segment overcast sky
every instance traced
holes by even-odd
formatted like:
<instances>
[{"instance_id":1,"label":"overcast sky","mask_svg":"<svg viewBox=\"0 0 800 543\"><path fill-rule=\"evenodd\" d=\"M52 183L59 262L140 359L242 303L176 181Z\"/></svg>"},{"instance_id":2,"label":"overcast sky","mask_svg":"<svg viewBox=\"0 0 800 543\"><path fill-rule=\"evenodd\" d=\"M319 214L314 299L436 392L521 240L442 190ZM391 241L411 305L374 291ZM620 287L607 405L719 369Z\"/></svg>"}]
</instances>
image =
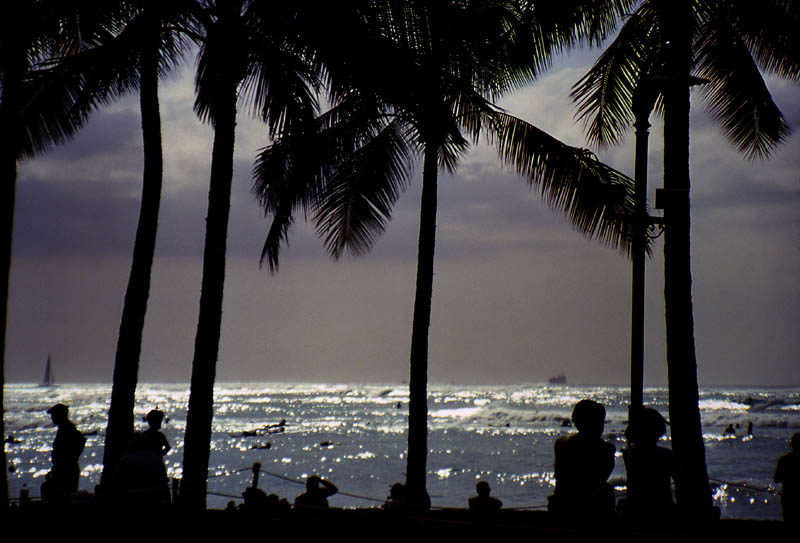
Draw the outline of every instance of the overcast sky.
<instances>
[{"instance_id":1,"label":"overcast sky","mask_svg":"<svg viewBox=\"0 0 800 543\"><path fill-rule=\"evenodd\" d=\"M524 180L501 167L492 148L473 147L455 176L441 174L429 364L431 381L450 383L534 383L563 372L572 383L625 384L629 376L630 264L622 255L576 233L564 217L539 201ZM387 232L368 257L331 262L310 227L298 221L276 276L259 267L258 259L267 223L250 192L252 162L257 150L268 143L263 127L240 113L237 137L222 332L217 379L223 381L399 382L407 379L416 263L421 164L417 164L412 185L399 199ZM99 113L72 143L21 166L18 184L5 374L8 381L38 382L46 356L52 355L57 381L110 382L121 312L129 270L141 191L141 136L137 98L132 96ZM795 134L766 162L748 163L722 136L704 110L700 94L694 90L691 121L692 252L696 345L701 384L798 385L800 380L800 142ZM192 112L191 60L178 78L161 85L161 106L164 147L164 184L157 251L143 345L140 381L189 381L198 310L212 133ZM561 58L544 78L501 102L512 112L571 145L587 145L567 93L593 60L597 51ZM662 240L658 240L647 271L646 379L649 384L665 383ZM800 127L798 85L769 79L773 94L793 128ZM597 153L601 159L632 176L634 139L630 133L623 145ZM649 168L650 194L661 184L661 125L654 117Z\"/></svg>"}]
</instances>

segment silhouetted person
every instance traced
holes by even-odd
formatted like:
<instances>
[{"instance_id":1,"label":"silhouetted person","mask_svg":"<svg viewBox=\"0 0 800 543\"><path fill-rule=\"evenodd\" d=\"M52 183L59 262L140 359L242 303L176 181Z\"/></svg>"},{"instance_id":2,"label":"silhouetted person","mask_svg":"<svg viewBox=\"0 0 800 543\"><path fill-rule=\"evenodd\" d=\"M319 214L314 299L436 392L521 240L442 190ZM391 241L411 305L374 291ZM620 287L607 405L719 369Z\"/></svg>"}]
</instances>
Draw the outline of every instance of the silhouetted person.
<instances>
[{"instance_id":1,"label":"silhouetted person","mask_svg":"<svg viewBox=\"0 0 800 543\"><path fill-rule=\"evenodd\" d=\"M603 405L592 400L581 400L574 408L572 414L572 422L579 432L557 439L554 447L556 488L553 495L548 499L548 510L556 514L570 516L578 515L591 516L602 516L614 512L614 493L607 480L613 470L615 446L602 439L605 417L605 409Z\"/></svg>"},{"instance_id":2,"label":"silhouetted person","mask_svg":"<svg viewBox=\"0 0 800 543\"><path fill-rule=\"evenodd\" d=\"M470 511L494 511L499 510L502 506L502 501L494 497L490 496L491 489L488 483L484 481L479 481L476 485L477 496L473 496L468 499L468 506Z\"/></svg>"},{"instance_id":3,"label":"silhouetted person","mask_svg":"<svg viewBox=\"0 0 800 543\"><path fill-rule=\"evenodd\" d=\"M670 480L674 480L677 469L674 453L668 448L658 446L658 441L666 432L666 422L661 414L654 408L642 408L631 413L631 419L625 434L628 439L628 444L622 451L627 474L627 498L625 502L624 513L636 518L647 518L667 516L673 512L674 506Z\"/></svg>"},{"instance_id":4,"label":"silhouetted person","mask_svg":"<svg viewBox=\"0 0 800 543\"><path fill-rule=\"evenodd\" d=\"M294 505L295 508L328 508L328 497L337 493L338 489L334 484L315 475L313 475L307 478L306 485L306 491L295 498Z\"/></svg>"},{"instance_id":5,"label":"silhouetted person","mask_svg":"<svg viewBox=\"0 0 800 543\"><path fill-rule=\"evenodd\" d=\"M782 484L781 500L784 522L800 523L800 433L794 433L790 441L792 449L792 451L780 457L777 463L776 470L774 476L774 482Z\"/></svg>"},{"instance_id":6,"label":"silhouetted person","mask_svg":"<svg viewBox=\"0 0 800 543\"><path fill-rule=\"evenodd\" d=\"M397 482L390 487L390 494L384 502L382 506L383 510L399 510L404 507L405 487L403 483Z\"/></svg>"},{"instance_id":7,"label":"silhouetted person","mask_svg":"<svg viewBox=\"0 0 800 543\"><path fill-rule=\"evenodd\" d=\"M67 500L70 495L78 490L80 473L79 460L81 454L84 450L86 439L68 418L69 409L66 405L58 403L46 411L51 417L52 421L58 428L53 444L51 456L53 466L49 475L42 487L42 499L49 502L62 502Z\"/></svg>"},{"instance_id":8,"label":"silhouetted person","mask_svg":"<svg viewBox=\"0 0 800 543\"><path fill-rule=\"evenodd\" d=\"M736 434L735 428L734 428L733 424L729 424L724 431L723 434L727 436L727 435L731 435L735 436Z\"/></svg>"},{"instance_id":9,"label":"silhouetted person","mask_svg":"<svg viewBox=\"0 0 800 543\"><path fill-rule=\"evenodd\" d=\"M747 426L747 434L748 436L752 436L753 434L753 423L752 421L748 421Z\"/></svg>"},{"instance_id":10,"label":"silhouetted person","mask_svg":"<svg viewBox=\"0 0 800 543\"><path fill-rule=\"evenodd\" d=\"M170 444L165 436L160 430L164 417L164 413L159 410L152 410L147 415L145 419L150 427L141 434L146 438L149 449L161 456L165 456L171 448Z\"/></svg>"},{"instance_id":11,"label":"silhouetted person","mask_svg":"<svg viewBox=\"0 0 800 543\"><path fill-rule=\"evenodd\" d=\"M281 498L274 493L268 495L261 489L253 487L248 487L243 493L244 502L239 508L246 510L267 512L269 513L290 509L290 504L285 498Z\"/></svg>"},{"instance_id":12,"label":"silhouetted person","mask_svg":"<svg viewBox=\"0 0 800 543\"><path fill-rule=\"evenodd\" d=\"M139 509L159 507L170 503L170 496L168 476L163 462L161 453L153 449L152 438L144 432L135 434L128 445L128 452L121 457L114 468L111 481L111 499L119 506Z\"/></svg>"}]
</instances>

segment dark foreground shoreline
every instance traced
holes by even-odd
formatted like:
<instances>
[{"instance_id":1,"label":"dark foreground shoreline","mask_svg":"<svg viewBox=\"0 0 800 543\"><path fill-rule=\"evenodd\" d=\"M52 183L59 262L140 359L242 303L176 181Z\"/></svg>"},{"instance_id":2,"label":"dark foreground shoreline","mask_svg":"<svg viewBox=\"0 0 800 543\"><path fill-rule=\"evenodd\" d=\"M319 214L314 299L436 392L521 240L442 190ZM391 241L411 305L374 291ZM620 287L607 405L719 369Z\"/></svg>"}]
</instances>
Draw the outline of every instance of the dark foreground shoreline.
<instances>
[{"instance_id":1,"label":"dark foreground shoreline","mask_svg":"<svg viewBox=\"0 0 800 543\"><path fill-rule=\"evenodd\" d=\"M67 534L90 540L100 537L104 540L171 541L209 541L218 538L223 542L248 538L265 540L285 535L299 541L343 538L347 541L395 540L417 535L447 537L444 541L485 539L514 537L532 541L617 541L749 541L757 543L792 541L798 533L780 521L725 519L701 524L670 522L627 525L618 518L599 523L590 523L577 519L558 519L543 511L501 511L490 514L477 514L461 509L435 510L422 515L388 512L378 509L332 509L315 511L279 510L212 510L188 512L171 509L155 510L129 510L123 513L90 507L53 509L41 506L9 510L2 524L4 533L12 531L27 534L32 540L61 539Z\"/></svg>"}]
</instances>

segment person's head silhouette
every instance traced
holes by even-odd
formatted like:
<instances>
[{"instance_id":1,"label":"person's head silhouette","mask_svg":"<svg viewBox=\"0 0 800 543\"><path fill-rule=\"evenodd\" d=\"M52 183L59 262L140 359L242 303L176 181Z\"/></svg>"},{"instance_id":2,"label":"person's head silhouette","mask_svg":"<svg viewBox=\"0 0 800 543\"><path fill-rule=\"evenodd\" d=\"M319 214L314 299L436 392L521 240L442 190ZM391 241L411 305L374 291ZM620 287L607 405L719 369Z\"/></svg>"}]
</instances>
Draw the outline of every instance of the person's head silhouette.
<instances>
[{"instance_id":1,"label":"person's head silhouette","mask_svg":"<svg viewBox=\"0 0 800 543\"><path fill-rule=\"evenodd\" d=\"M489 497L491 490L489 484L485 481L479 481L476 485L476 491L479 497Z\"/></svg>"},{"instance_id":2,"label":"person's head silhouette","mask_svg":"<svg viewBox=\"0 0 800 543\"><path fill-rule=\"evenodd\" d=\"M631 415L630 425L626 431L626 436L633 444L651 446L656 444L661 437L666 433L666 422L662 415L656 409L648 407L636 409Z\"/></svg>"},{"instance_id":3,"label":"person's head silhouette","mask_svg":"<svg viewBox=\"0 0 800 543\"><path fill-rule=\"evenodd\" d=\"M403 498L404 494L405 487L403 483L398 482L393 484L390 488L390 498L399 500Z\"/></svg>"},{"instance_id":4,"label":"person's head silhouette","mask_svg":"<svg viewBox=\"0 0 800 543\"><path fill-rule=\"evenodd\" d=\"M58 425L67 420L68 418L69 408L65 405L60 403L56 404L46 411L51 415L52 422L57 425Z\"/></svg>"},{"instance_id":5,"label":"person's head silhouette","mask_svg":"<svg viewBox=\"0 0 800 543\"><path fill-rule=\"evenodd\" d=\"M146 415L145 419L149 426L155 430L160 429L164 416L164 412L159 410L152 410Z\"/></svg>"},{"instance_id":6,"label":"person's head silhouette","mask_svg":"<svg viewBox=\"0 0 800 543\"><path fill-rule=\"evenodd\" d=\"M320 477L316 476L317 475L312 475L307 478L306 485L306 491L313 491L319 488L320 481Z\"/></svg>"},{"instance_id":7,"label":"person's head silhouette","mask_svg":"<svg viewBox=\"0 0 800 543\"><path fill-rule=\"evenodd\" d=\"M578 402L575 406L572 413L572 420L579 433L587 437L594 437L598 438L602 436L605 420L605 409L603 405L593 400L585 399Z\"/></svg>"}]
</instances>

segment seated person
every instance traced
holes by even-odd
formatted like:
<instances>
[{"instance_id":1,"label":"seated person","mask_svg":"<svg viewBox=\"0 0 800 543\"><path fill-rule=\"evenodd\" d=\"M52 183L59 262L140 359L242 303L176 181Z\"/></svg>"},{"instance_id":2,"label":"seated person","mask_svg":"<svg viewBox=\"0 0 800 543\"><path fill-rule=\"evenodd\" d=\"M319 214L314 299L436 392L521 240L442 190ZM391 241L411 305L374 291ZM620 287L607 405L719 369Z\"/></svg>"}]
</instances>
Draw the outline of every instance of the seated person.
<instances>
[{"instance_id":1,"label":"seated person","mask_svg":"<svg viewBox=\"0 0 800 543\"><path fill-rule=\"evenodd\" d=\"M385 510L398 510L403 509L404 505L405 489L404 483L396 482L390 488L390 494L387 498L382 507Z\"/></svg>"},{"instance_id":2,"label":"seated person","mask_svg":"<svg viewBox=\"0 0 800 543\"><path fill-rule=\"evenodd\" d=\"M332 483L314 475L307 478L306 485L306 491L295 498L294 505L295 508L328 508L329 504L326 498L337 493L339 489Z\"/></svg>"},{"instance_id":3,"label":"seated person","mask_svg":"<svg viewBox=\"0 0 800 543\"><path fill-rule=\"evenodd\" d=\"M490 511L499 510L502 506L502 501L496 498L490 496L491 489L488 483L484 481L479 481L476 485L477 496L473 496L468 499L468 506L470 511Z\"/></svg>"},{"instance_id":4,"label":"seated person","mask_svg":"<svg viewBox=\"0 0 800 543\"><path fill-rule=\"evenodd\" d=\"M170 504L170 493L167 473L161 455L152 450L150 438L142 434L135 434L128 444L128 450L120 459L114 468L110 484L111 492L109 498L118 506L141 507L158 507Z\"/></svg>"},{"instance_id":5,"label":"seated person","mask_svg":"<svg viewBox=\"0 0 800 543\"><path fill-rule=\"evenodd\" d=\"M780 457L777 464L774 476L774 481L782 484L781 501L784 521L794 523L800 522L800 433L794 433L790 441L792 449L792 451Z\"/></svg>"},{"instance_id":6,"label":"seated person","mask_svg":"<svg viewBox=\"0 0 800 543\"><path fill-rule=\"evenodd\" d=\"M613 513L615 502L613 488L606 482L613 470L615 449L614 445L602 439L605 419L605 409L603 405L592 400L582 400L575 405L572 414L572 421L578 432L557 439L554 447L556 484L554 494L548 500L548 510L555 513L565 515L581 514L593 516L601 516Z\"/></svg>"},{"instance_id":7,"label":"seated person","mask_svg":"<svg viewBox=\"0 0 800 543\"><path fill-rule=\"evenodd\" d=\"M666 433L666 422L660 413L652 408L643 408L632 412L629 426L625 433L629 443L622 451L627 474L627 498L625 504L624 513L647 517L670 515L674 508L671 487L671 479L674 480L676 472L676 462L674 454L671 450L657 445L658 441Z\"/></svg>"}]
</instances>

